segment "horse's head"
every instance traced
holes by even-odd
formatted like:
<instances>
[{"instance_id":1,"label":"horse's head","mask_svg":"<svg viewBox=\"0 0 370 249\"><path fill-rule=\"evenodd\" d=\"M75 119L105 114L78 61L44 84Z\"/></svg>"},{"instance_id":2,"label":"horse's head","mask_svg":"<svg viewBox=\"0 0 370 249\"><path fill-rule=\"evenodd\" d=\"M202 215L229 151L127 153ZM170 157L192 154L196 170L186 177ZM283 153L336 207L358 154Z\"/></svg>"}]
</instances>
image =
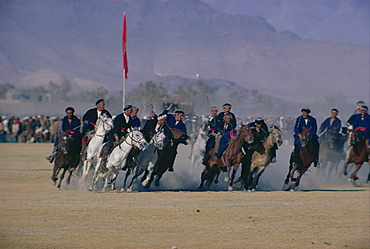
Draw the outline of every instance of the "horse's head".
<instances>
[{"instance_id":1,"label":"horse's head","mask_svg":"<svg viewBox=\"0 0 370 249\"><path fill-rule=\"evenodd\" d=\"M60 134L59 138L59 142L58 146L64 154L68 154L72 144L73 140L72 136L70 136L67 132L63 132L65 133Z\"/></svg>"},{"instance_id":2,"label":"horse's head","mask_svg":"<svg viewBox=\"0 0 370 249\"><path fill-rule=\"evenodd\" d=\"M145 149L146 148L148 144L144 137L143 133L141 131L134 129L133 130L129 132L128 137L125 139L134 146L141 150Z\"/></svg>"},{"instance_id":3,"label":"horse's head","mask_svg":"<svg viewBox=\"0 0 370 249\"><path fill-rule=\"evenodd\" d=\"M360 141L360 133L355 129L349 129L350 132L349 137L349 146L351 147L353 146Z\"/></svg>"},{"instance_id":4,"label":"horse's head","mask_svg":"<svg viewBox=\"0 0 370 249\"><path fill-rule=\"evenodd\" d=\"M309 128L303 128L303 131L301 132L302 136L300 140L301 142L302 147L303 147L307 146L311 139L311 132L310 134L312 127Z\"/></svg>"},{"instance_id":5,"label":"horse's head","mask_svg":"<svg viewBox=\"0 0 370 249\"><path fill-rule=\"evenodd\" d=\"M152 140L154 144L158 149L159 150L163 150L164 146L165 143L164 143L166 136L167 135L165 135L163 130L159 130L152 138Z\"/></svg>"},{"instance_id":6,"label":"horse's head","mask_svg":"<svg viewBox=\"0 0 370 249\"><path fill-rule=\"evenodd\" d=\"M238 137L245 140L248 144L250 144L254 142L254 137L252 131L249 127L244 125L245 124L241 124L241 126L236 135L236 137Z\"/></svg>"},{"instance_id":7,"label":"horse's head","mask_svg":"<svg viewBox=\"0 0 370 249\"><path fill-rule=\"evenodd\" d=\"M281 146L283 142L282 137L282 133L281 131L277 126L273 125L272 127L271 134L273 138L273 142L279 144L277 145Z\"/></svg>"},{"instance_id":8,"label":"horse's head","mask_svg":"<svg viewBox=\"0 0 370 249\"><path fill-rule=\"evenodd\" d=\"M99 116L99 120L98 125L99 123L98 129L100 128L106 133L112 129L113 127L113 119L110 117L105 113L103 113L103 114Z\"/></svg>"}]
</instances>

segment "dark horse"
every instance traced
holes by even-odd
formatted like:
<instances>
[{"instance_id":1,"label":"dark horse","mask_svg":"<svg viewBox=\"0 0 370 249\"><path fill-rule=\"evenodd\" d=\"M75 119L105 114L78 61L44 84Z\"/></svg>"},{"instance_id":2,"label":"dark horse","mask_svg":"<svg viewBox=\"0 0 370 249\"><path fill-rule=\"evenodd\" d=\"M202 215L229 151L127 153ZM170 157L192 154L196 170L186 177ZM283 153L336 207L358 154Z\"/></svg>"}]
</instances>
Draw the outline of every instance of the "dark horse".
<instances>
[{"instance_id":1,"label":"dark horse","mask_svg":"<svg viewBox=\"0 0 370 249\"><path fill-rule=\"evenodd\" d=\"M166 138L165 143L165 147L162 151L158 151L158 159L155 165L153 173L145 188L149 188L155 176L155 186L160 186L160 180L165 172L174 164L177 153L177 148L180 143L187 144L186 139L187 141L188 137L183 131L175 128L169 128L172 134L172 138L170 139ZM146 179L148 172L146 171L144 177L143 175L142 182Z\"/></svg>"},{"instance_id":2,"label":"dark horse","mask_svg":"<svg viewBox=\"0 0 370 249\"><path fill-rule=\"evenodd\" d=\"M295 158L299 158L298 162L293 162L294 154L293 156L294 151L291 155L290 160L289 170L285 181L285 185L289 183L289 177L293 183L294 180L294 184L291 186L290 190L294 192L295 188L299 186L300 180L302 176L308 169L312 163L314 159L313 152L312 154L313 149L313 145L310 133L311 129L311 127L309 128L305 128L302 132L302 137L300 141L301 143L301 147L299 150L299 157L295 157ZM294 175L295 171L298 171L299 173L298 177L294 179Z\"/></svg>"},{"instance_id":3,"label":"dark horse","mask_svg":"<svg viewBox=\"0 0 370 249\"><path fill-rule=\"evenodd\" d=\"M338 166L341 160L346 160L346 154L343 149L346 138L347 137L337 132L331 128L324 133L323 138L320 147L320 156L321 166L319 170L318 169L318 174L324 170L330 165L328 169L328 179L333 170L334 170L335 175L338 171Z\"/></svg>"},{"instance_id":4,"label":"dark horse","mask_svg":"<svg viewBox=\"0 0 370 249\"><path fill-rule=\"evenodd\" d=\"M205 167L201 175L201 183L198 189L204 189L204 183L206 183L206 189L209 189L215 175L220 173L222 170L227 172L226 173L225 181L229 181L231 168L233 166L233 170L229 184L228 190L230 191L233 189L233 185L236 172L243 157L242 146L244 142L251 143L255 140L252 132L249 127L242 124L240 128L234 138L229 141L228 146L220 158L218 158L214 155L215 149L212 149L209 153L209 158Z\"/></svg>"},{"instance_id":5,"label":"dark horse","mask_svg":"<svg viewBox=\"0 0 370 249\"><path fill-rule=\"evenodd\" d=\"M62 133L59 138L59 143L57 147L57 152L54 164L53 172L51 178L54 183L54 185L57 184L57 189L60 191L61 183L64 178L66 171L69 171L69 175L67 179L67 184L71 183L70 182L71 176L73 172L76 168L79 162L79 149L77 144L75 143L73 138L67 133ZM57 183L58 177L57 177L61 170L63 170L60 177L58 184Z\"/></svg>"},{"instance_id":6,"label":"dark horse","mask_svg":"<svg viewBox=\"0 0 370 249\"><path fill-rule=\"evenodd\" d=\"M356 167L353 173L350 175L349 179L350 181L354 181L358 180L357 173L360 169L363 163L368 161L368 150L366 147L366 141L364 137L356 130L349 130L351 131L350 138L350 145L352 148L350 151L349 155L344 165L344 169L343 174L347 176L347 168L350 163L355 163ZM370 172L368 176L367 183L370 179Z\"/></svg>"}]
</instances>

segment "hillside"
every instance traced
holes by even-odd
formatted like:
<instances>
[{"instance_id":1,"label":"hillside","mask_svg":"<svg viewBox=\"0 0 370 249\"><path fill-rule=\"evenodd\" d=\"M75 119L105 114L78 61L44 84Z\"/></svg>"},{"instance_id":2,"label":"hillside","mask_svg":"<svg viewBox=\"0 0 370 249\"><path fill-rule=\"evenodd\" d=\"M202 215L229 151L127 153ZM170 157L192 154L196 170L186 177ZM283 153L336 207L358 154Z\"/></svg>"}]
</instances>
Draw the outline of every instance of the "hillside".
<instances>
[{"instance_id":1,"label":"hillside","mask_svg":"<svg viewBox=\"0 0 370 249\"><path fill-rule=\"evenodd\" d=\"M204 78L228 80L248 89L257 89L261 92L286 98L295 99L308 103L327 96L345 94L350 101L368 98L369 72L368 46L345 43L321 43L303 39L291 32L276 32L275 28L261 18L237 14L228 14L216 11L208 5L196 0L151 1L147 0L123 1L82 0L76 1L48 0L33 1L13 0L0 2L0 60L1 82L16 82L22 77L39 70L51 70L71 78L77 78L95 82L108 86L111 90L120 89L122 83L121 39L122 17L123 11L127 12L129 72L128 88L136 87L138 83L156 79L161 76L195 77L198 73Z\"/></svg>"}]
</instances>

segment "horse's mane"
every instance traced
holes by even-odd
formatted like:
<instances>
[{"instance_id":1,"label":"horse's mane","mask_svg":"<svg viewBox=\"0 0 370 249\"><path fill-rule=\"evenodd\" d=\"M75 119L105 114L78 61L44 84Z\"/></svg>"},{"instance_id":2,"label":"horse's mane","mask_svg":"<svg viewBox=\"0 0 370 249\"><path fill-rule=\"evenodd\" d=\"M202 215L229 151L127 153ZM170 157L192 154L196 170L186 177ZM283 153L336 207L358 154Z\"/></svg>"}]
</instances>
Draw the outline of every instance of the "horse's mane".
<instances>
[{"instance_id":1,"label":"horse's mane","mask_svg":"<svg viewBox=\"0 0 370 249\"><path fill-rule=\"evenodd\" d=\"M174 137L174 139L178 139L182 137L181 136L185 134L184 132L178 129L174 128L169 128L171 131Z\"/></svg>"}]
</instances>

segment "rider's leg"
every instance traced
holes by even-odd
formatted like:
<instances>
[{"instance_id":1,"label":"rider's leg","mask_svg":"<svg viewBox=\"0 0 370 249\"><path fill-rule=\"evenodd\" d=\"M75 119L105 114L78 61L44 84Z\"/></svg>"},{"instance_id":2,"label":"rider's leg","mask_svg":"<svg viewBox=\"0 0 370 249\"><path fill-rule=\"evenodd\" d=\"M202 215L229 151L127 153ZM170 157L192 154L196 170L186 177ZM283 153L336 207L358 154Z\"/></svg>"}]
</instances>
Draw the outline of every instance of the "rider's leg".
<instances>
[{"instance_id":1,"label":"rider's leg","mask_svg":"<svg viewBox=\"0 0 370 249\"><path fill-rule=\"evenodd\" d=\"M59 137L57 137L55 141L52 153L47 157L46 158L51 164L54 160L56 156L57 152L57 146L59 143Z\"/></svg>"}]
</instances>

